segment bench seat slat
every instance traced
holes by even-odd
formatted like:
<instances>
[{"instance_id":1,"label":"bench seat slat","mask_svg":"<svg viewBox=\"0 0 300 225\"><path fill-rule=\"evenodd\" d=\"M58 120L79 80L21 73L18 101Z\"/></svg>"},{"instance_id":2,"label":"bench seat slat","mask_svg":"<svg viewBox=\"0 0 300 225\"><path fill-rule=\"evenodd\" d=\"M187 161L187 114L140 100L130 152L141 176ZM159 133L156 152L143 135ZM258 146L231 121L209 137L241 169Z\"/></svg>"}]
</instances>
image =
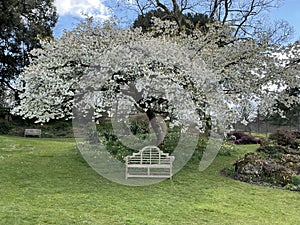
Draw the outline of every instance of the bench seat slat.
<instances>
[{"instance_id":1,"label":"bench seat slat","mask_svg":"<svg viewBox=\"0 0 300 225\"><path fill-rule=\"evenodd\" d=\"M127 164L127 167L130 168L169 168L172 166L169 164Z\"/></svg>"},{"instance_id":2,"label":"bench seat slat","mask_svg":"<svg viewBox=\"0 0 300 225\"><path fill-rule=\"evenodd\" d=\"M169 174L163 175L142 175L128 174L127 178L128 177L137 178L170 178L170 175Z\"/></svg>"}]
</instances>

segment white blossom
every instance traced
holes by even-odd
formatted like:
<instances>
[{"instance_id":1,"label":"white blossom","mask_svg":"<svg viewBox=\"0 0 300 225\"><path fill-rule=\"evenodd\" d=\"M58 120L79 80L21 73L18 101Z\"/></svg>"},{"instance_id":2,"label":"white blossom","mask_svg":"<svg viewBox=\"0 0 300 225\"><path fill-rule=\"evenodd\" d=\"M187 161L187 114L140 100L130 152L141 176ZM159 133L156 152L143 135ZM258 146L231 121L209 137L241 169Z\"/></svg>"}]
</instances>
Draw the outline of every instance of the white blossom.
<instances>
[{"instance_id":1,"label":"white blossom","mask_svg":"<svg viewBox=\"0 0 300 225\"><path fill-rule=\"evenodd\" d=\"M232 105L237 106L244 104L244 99L252 99L267 111L271 109L276 101L285 101L287 106L300 99L290 97L288 101L282 91L271 91L265 88L273 85L293 87L299 86L299 64L286 70L275 62L270 53L274 50L264 43L258 43L254 40L248 39L238 40L229 35L231 31L229 27L212 24L208 32L195 31L194 35L178 34L173 23L155 19L156 29L149 33L142 33L140 29L118 29L110 23L106 23L102 26L93 26L93 22L89 20L81 24L74 30L64 34L61 38L42 42L42 48L33 50L31 63L17 81L18 87L22 93L20 106L15 107L14 112L29 118L36 118L38 122L42 122L60 118L73 118L72 109L85 102L84 108L87 114L92 108L96 118L101 116L107 110L112 117L114 113L111 109L118 99L118 112L132 110L136 107L139 111L151 108L156 111L166 112L173 124L180 124L194 122L199 127L203 128L206 113L216 116L220 122L229 124L238 118L238 110L233 110ZM299 58L299 52L289 48L291 54ZM76 96L82 97L85 101L75 102ZM150 101L149 99L161 99L161 101Z\"/></svg>"}]
</instances>

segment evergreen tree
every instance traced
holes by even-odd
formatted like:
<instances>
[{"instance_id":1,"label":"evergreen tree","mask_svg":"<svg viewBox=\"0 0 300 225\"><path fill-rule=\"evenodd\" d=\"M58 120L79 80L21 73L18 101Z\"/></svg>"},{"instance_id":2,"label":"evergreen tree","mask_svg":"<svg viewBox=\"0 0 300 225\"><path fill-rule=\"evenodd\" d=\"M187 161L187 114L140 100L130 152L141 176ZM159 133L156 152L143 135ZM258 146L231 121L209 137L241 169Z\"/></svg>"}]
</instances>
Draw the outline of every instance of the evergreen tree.
<instances>
[{"instance_id":1,"label":"evergreen tree","mask_svg":"<svg viewBox=\"0 0 300 225\"><path fill-rule=\"evenodd\" d=\"M148 11L148 12L144 14L140 14L134 22L133 25L134 28L139 27L141 27L143 32L149 31L152 27L153 28L154 24L152 20L153 17L158 18L162 20L167 20L171 21L176 22L176 17L174 13L172 13L168 14L168 13L158 8L158 9ZM188 33L195 29L199 29L204 30L208 29L204 26L209 22L209 19L207 15L199 13L186 13L188 14L183 14L182 17L180 24L182 25L182 29L183 29Z\"/></svg>"},{"instance_id":2,"label":"evergreen tree","mask_svg":"<svg viewBox=\"0 0 300 225\"><path fill-rule=\"evenodd\" d=\"M45 38L52 37L52 28L55 26L57 19L56 9L54 5L54 0L5 0L0 2L0 16L1 20L0 25L0 86L1 96L7 96L7 92L13 93L17 98L18 94L13 85L15 80L22 71L24 67L29 64L29 52L34 48L40 47L39 38Z\"/></svg>"}]
</instances>

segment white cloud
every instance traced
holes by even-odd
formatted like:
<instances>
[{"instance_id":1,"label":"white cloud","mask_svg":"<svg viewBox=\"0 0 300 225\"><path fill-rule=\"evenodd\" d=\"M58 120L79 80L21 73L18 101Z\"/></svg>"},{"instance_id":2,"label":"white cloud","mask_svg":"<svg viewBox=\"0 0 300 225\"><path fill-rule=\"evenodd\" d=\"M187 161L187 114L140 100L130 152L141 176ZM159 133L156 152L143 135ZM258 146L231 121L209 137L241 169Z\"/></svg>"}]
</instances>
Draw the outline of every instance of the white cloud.
<instances>
[{"instance_id":1,"label":"white cloud","mask_svg":"<svg viewBox=\"0 0 300 225\"><path fill-rule=\"evenodd\" d=\"M136 2L134 0L117 0L117 2L119 2L132 5Z\"/></svg>"},{"instance_id":2,"label":"white cloud","mask_svg":"<svg viewBox=\"0 0 300 225\"><path fill-rule=\"evenodd\" d=\"M94 18L103 19L108 19L111 14L111 12L109 8L104 5L104 0L55 0L55 4L57 8L57 10L60 16L71 15L75 16L84 17L83 14L87 14L89 16L93 16Z\"/></svg>"}]
</instances>

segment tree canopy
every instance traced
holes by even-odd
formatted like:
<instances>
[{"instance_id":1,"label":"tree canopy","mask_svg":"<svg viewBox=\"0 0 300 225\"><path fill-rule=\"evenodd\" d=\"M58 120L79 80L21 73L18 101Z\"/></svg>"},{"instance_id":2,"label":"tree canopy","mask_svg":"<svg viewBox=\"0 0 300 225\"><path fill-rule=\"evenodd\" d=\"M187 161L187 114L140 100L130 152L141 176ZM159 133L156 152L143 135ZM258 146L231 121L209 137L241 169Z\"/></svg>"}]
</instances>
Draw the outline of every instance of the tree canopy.
<instances>
[{"instance_id":1,"label":"tree canopy","mask_svg":"<svg viewBox=\"0 0 300 225\"><path fill-rule=\"evenodd\" d=\"M41 38L52 37L52 31L57 19L56 10L53 4L53 0L27 0L25 1L11 0L0 1L0 15L1 19L0 26L0 88L2 92L8 89L15 91L13 84L18 75L22 72L25 66L29 65L29 52L35 48L40 47L39 40Z\"/></svg>"},{"instance_id":2,"label":"tree canopy","mask_svg":"<svg viewBox=\"0 0 300 225\"><path fill-rule=\"evenodd\" d=\"M94 111L94 118L100 117L103 112L113 115L112 107L119 98L119 112L123 111L134 110L146 112L150 119L156 118L155 114L162 114L167 119L184 124L191 120L200 130L204 128L206 111L211 109L210 114L223 118L223 122L232 121L237 117L233 106L244 104L246 98L259 105L262 112L269 110L276 100L288 105L297 98L286 101L284 92L279 90L288 87L296 87L299 83L299 74L295 70L283 68L276 57L271 54L275 50L265 43L248 38L238 39L230 35L232 29L217 22L212 24L207 34L197 29L192 35L183 34L173 35L177 32L173 22L154 19L155 30L145 34L139 29L118 29L108 22L101 26L93 26L93 22L89 20L81 24L74 30L57 39L42 41L42 48L32 51L32 62L19 79L19 84L26 83L24 88L21 84L18 88L24 92L21 96L21 105L14 110L21 115L37 119L41 122L57 118L73 118L73 107ZM221 41L232 43L221 47L217 44ZM91 101L89 96L96 91L96 98ZM276 84L277 90L269 89ZM86 97L86 101L77 101Z\"/></svg>"},{"instance_id":3,"label":"tree canopy","mask_svg":"<svg viewBox=\"0 0 300 225\"><path fill-rule=\"evenodd\" d=\"M176 21L173 15L169 15L165 12L158 8L158 9L149 11L144 14L139 15L135 21L134 20L133 26L134 28L141 27L143 32L149 31L154 25L153 21L152 23L152 18L155 17L164 20ZM182 23L182 29L186 30L186 32L190 32L195 29L200 29L205 30L205 26L209 21L208 15L203 14L199 13L185 13L187 14L183 14Z\"/></svg>"}]
</instances>

